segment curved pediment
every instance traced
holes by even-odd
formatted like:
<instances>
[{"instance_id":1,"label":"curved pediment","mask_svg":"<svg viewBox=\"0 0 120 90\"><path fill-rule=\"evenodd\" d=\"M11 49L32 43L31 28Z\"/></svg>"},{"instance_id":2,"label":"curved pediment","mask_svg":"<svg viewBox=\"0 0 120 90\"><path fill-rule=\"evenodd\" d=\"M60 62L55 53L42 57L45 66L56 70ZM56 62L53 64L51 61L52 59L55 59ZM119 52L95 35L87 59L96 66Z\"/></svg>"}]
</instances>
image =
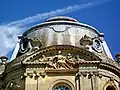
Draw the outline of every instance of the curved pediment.
<instances>
[{"instance_id":1,"label":"curved pediment","mask_svg":"<svg viewBox=\"0 0 120 90\"><path fill-rule=\"evenodd\" d=\"M52 46L42 49L38 51L37 51L31 55L30 55L23 60L22 62L25 64L42 64L40 63L44 64L42 63L56 62L57 60L58 58L58 60L61 59L64 61L62 62L67 61L67 63L72 62L72 63L75 62L95 61L101 61L101 59L99 57L92 53L87 50L86 50L82 47L78 47L67 45L58 45L56 46Z\"/></svg>"}]
</instances>

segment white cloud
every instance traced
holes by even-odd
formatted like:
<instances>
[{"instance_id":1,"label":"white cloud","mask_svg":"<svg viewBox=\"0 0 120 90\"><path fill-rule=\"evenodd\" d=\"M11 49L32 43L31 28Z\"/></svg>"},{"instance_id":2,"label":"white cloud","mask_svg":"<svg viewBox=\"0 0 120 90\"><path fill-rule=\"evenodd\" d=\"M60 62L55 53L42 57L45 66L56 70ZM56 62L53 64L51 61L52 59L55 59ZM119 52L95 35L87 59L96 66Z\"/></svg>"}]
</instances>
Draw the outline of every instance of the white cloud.
<instances>
[{"instance_id":1,"label":"white cloud","mask_svg":"<svg viewBox=\"0 0 120 90\"><path fill-rule=\"evenodd\" d=\"M103 3L107 2L106 1L111 1L109 0L103 0L105 1L98 2L93 2L80 5L76 5L70 6L60 9L55 10L53 11L40 14L38 14L34 16L28 17L21 20L14 21L9 23L5 25L0 25L0 43L1 41L0 48L0 56L3 55L7 55L9 51L11 51L14 47L17 41L17 36L23 33L23 31L25 31L27 27L27 25L32 24L30 23L34 23L38 21L43 20L52 16L61 15L62 15L72 12L86 8L97 5Z\"/></svg>"},{"instance_id":2,"label":"white cloud","mask_svg":"<svg viewBox=\"0 0 120 90\"><path fill-rule=\"evenodd\" d=\"M20 28L16 26L6 26L2 25L4 26L0 26L0 43L1 41L0 48L0 57L2 55L6 55L8 52L12 50L15 45L17 41L17 35L21 34L22 33L21 29L22 30L25 28Z\"/></svg>"}]
</instances>

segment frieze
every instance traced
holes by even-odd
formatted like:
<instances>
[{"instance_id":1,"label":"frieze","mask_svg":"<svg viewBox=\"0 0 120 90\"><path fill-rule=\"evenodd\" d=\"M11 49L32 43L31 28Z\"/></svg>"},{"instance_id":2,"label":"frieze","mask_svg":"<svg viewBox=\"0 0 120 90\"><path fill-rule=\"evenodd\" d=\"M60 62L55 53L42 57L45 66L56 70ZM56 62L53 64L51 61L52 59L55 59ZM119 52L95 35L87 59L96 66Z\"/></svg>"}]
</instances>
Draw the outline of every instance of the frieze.
<instances>
[{"instance_id":1,"label":"frieze","mask_svg":"<svg viewBox=\"0 0 120 90\"><path fill-rule=\"evenodd\" d=\"M62 56L65 58L66 58L69 53L73 55L70 56L74 57L71 59L78 60L78 62L80 58L81 61L87 60L96 61L98 60L99 62L100 58L99 57L90 52L86 51L82 48L75 47L71 46L64 46L58 45L60 46L55 47L57 46L48 47L35 53L30 55L31 56L26 57L26 59L22 61L27 62L34 62L32 61L37 62L50 61L55 57L57 53L55 53L55 52L62 51L64 53L65 53L67 54ZM51 53L48 52L54 52L54 53L54 55L49 55L49 56L47 55ZM71 52L68 52L69 51ZM75 53L77 54L74 54Z\"/></svg>"},{"instance_id":2,"label":"frieze","mask_svg":"<svg viewBox=\"0 0 120 90\"><path fill-rule=\"evenodd\" d=\"M60 51L58 51L58 54L54 56L48 57L44 56L46 55L41 55L41 57L37 59L34 60L34 58L32 59L25 60L27 61L24 63L32 63L30 64L35 63L37 64L38 63L44 64L42 63L46 64L46 69L73 69L76 63L85 61L85 60L80 58L79 55L72 56L71 53L69 53L65 56L61 54L63 53Z\"/></svg>"},{"instance_id":3,"label":"frieze","mask_svg":"<svg viewBox=\"0 0 120 90\"><path fill-rule=\"evenodd\" d=\"M55 48L50 47L49 49L49 47L40 51L41 52L35 52L37 53L33 54L29 57L25 58L22 62L24 64L42 64L46 65L46 67L45 65L46 69L73 69L76 64L92 63L99 63L103 62L110 63L112 62L112 64L115 64L115 62L111 60L109 61L111 62L107 62L105 61L109 59L107 58L102 58L99 56L101 58L94 58L98 56L94 56L96 55L92 56L89 52L86 53L85 49L82 53L82 50L78 50L81 48L77 49L76 47L74 48L72 47L71 49L68 45L67 48L65 45L64 48L61 46L57 46L59 47L53 47ZM58 51L58 54L55 53L55 55L46 56L50 53L48 52L53 52L51 51L56 52ZM79 54L73 54L74 52L73 53L74 49L76 53L77 52L79 52ZM72 51L72 53L67 52L65 51L68 50ZM62 54L66 52L68 54L64 55L65 54ZM85 59L89 58L89 60L87 60ZM101 62L101 59L105 59L103 60ZM84 56L82 59L81 56ZM87 58L86 57L87 55Z\"/></svg>"}]
</instances>

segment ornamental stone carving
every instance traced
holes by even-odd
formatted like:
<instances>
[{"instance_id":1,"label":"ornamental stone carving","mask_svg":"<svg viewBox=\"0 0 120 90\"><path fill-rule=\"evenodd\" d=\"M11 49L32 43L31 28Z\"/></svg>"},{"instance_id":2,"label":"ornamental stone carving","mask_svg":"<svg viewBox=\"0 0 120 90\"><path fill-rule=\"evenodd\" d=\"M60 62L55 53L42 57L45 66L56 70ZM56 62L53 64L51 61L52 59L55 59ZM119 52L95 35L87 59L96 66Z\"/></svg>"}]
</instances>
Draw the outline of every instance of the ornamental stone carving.
<instances>
[{"instance_id":1,"label":"ornamental stone carving","mask_svg":"<svg viewBox=\"0 0 120 90\"><path fill-rule=\"evenodd\" d=\"M80 41L80 45L81 45L87 48L88 50L89 48L89 46L93 44L92 38L86 35L83 35L85 36L81 38Z\"/></svg>"},{"instance_id":2,"label":"ornamental stone carving","mask_svg":"<svg viewBox=\"0 0 120 90\"><path fill-rule=\"evenodd\" d=\"M85 60L80 58L80 56L78 55L74 55L74 56L70 53L69 53L66 55L62 55L62 52L60 51L58 51L58 54L53 56L47 56L47 57L44 55L40 55L40 57L36 58L32 58L28 59L25 63L37 63L35 64L39 63L43 63L46 64L46 68L44 69L73 69L77 63L82 62L86 61Z\"/></svg>"},{"instance_id":3,"label":"ornamental stone carving","mask_svg":"<svg viewBox=\"0 0 120 90\"><path fill-rule=\"evenodd\" d=\"M53 58L52 62L48 63L48 67L51 66L55 69L73 69L73 66L71 66L75 63L73 61L72 63L71 56L70 55L66 57L62 55L61 56L61 51L58 51L58 55L55 55Z\"/></svg>"},{"instance_id":4,"label":"ornamental stone carving","mask_svg":"<svg viewBox=\"0 0 120 90\"><path fill-rule=\"evenodd\" d=\"M35 51L33 50L37 50L42 46L42 42L40 38L35 37L35 38L31 40L32 50Z\"/></svg>"},{"instance_id":5,"label":"ornamental stone carving","mask_svg":"<svg viewBox=\"0 0 120 90\"><path fill-rule=\"evenodd\" d=\"M99 38L98 37L94 37L96 38L93 38L93 45L92 46L93 50L94 50L99 53L102 52L102 44Z\"/></svg>"},{"instance_id":6,"label":"ornamental stone carving","mask_svg":"<svg viewBox=\"0 0 120 90\"><path fill-rule=\"evenodd\" d=\"M42 46L42 42L41 39L39 39L35 37L34 39L30 39L26 37L22 37L20 43L20 47L19 52L23 54L29 51L29 53L33 52L33 51L37 50Z\"/></svg>"},{"instance_id":7,"label":"ornamental stone carving","mask_svg":"<svg viewBox=\"0 0 120 90\"><path fill-rule=\"evenodd\" d=\"M23 54L27 52L32 48L31 44L31 40L25 37L22 37L20 43L20 47L19 52Z\"/></svg>"}]
</instances>

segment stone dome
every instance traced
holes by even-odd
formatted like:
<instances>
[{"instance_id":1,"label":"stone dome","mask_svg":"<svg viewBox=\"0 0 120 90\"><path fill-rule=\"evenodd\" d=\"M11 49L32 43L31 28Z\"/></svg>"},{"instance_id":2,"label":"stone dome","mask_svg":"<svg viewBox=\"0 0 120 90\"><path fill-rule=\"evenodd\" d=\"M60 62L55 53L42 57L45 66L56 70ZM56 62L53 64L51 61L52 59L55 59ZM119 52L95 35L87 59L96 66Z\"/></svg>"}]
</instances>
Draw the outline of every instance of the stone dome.
<instances>
[{"instance_id":1,"label":"stone dome","mask_svg":"<svg viewBox=\"0 0 120 90\"><path fill-rule=\"evenodd\" d=\"M61 16L56 16L58 17L53 17L40 24L37 25L30 28L26 31L24 32L20 41L20 47L19 52L23 54L27 52L29 48L33 47L42 49L47 47L61 45L68 45L78 47L87 47L90 52L95 52L101 54L101 55L104 54L109 53L105 51L103 45L102 46L103 40L103 34L99 33L98 30L91 26L86 24L80 23L75 19L69 17Z\"/></svg>"},{"instance_id":2,"label":"stone dome","mask_svg":"<svg viewBox=\"0 0 120 90\"><path fill-rule=\"evenodd\" d=\"M35 38L39 38L41 41L43 45L40 47L42 48L54 45L70 45L79 47L80 45L80 39L86 35L91 38L98 37L99 37L99 33L100 34L97 30L92 27L88 25L77 22L78 21L74 19L69 17L62 17L64 16L60 17L61 16L57 17L54 17L47 20L48 21L41 24L34 26L26 31L25 33L24 31L23 37L26 37L33 40Z\"/></svg>"}]
</instances>

